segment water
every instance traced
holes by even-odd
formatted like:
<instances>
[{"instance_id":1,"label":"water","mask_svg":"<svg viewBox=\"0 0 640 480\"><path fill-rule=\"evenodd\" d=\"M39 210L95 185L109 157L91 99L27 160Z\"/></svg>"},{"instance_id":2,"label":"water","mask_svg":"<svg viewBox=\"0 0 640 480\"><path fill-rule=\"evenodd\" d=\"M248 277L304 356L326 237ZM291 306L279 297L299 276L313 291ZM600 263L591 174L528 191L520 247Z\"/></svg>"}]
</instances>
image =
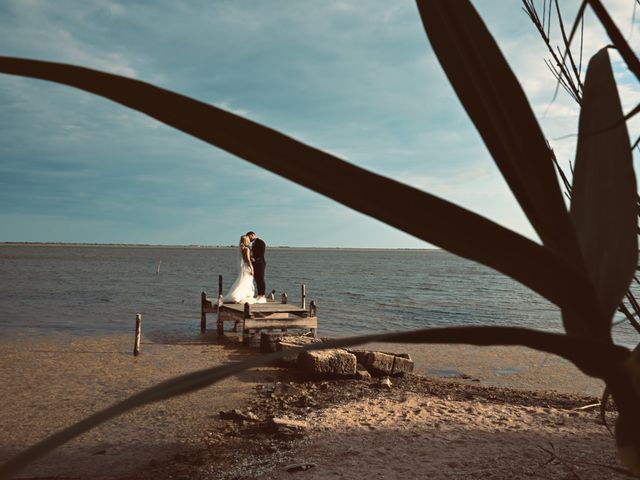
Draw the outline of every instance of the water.
<instances>
[{"instance_id":1,"label":"water","mask_svg":"<svg viewBox=\"0 0 640 480\"><path fill-rule=\"evenodd\" d=\"M46 335L55 331L79 335L133 331L135 313L142 313L144 333L199 331L200 293L204 289L214 298L217 294L217 275L223 274L225 287L229 288L236 274L237 248L128 247L94 246L0 246L0 335ZM490 269L442 251L363 250L272 248L267 251L267 290L276 289L278 297L284 290L292 303L300 300L300 284L307 284L307 297L317 302L320 335L337 336L459 325L506 325L528 327L550 331L561 331L560 315L557 308L518 283ZM613 330L617 343L634 347L640 338L631 327L624 323Z\"/></svg>"}]
</instances>

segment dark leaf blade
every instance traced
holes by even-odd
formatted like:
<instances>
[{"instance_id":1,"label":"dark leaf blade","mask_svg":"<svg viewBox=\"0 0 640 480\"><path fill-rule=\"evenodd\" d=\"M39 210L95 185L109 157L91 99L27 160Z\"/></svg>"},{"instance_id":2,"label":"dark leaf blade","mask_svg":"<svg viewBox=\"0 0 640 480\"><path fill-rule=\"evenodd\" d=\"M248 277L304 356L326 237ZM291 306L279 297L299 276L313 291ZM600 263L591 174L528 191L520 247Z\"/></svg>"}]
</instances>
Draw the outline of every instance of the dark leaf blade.
<instances>
[{"instance_id":1,"label":"dark leaf blade","mask_svg":"<svg viewBox=\"0 0 640 480\"><path fill-rule=\"evenodd\" d=\"M612 363L619 363L630 353L625 348L612 345L574 339L563 335L522 328L506 327L453 327L394 333L378 334L341 339L304 346L300 350L315 350L353 346L374 342L417 343L454 343L476 345L521 345L561 356L573 362L586 374L602 378L611 365L598 360L606 357ZM23 451L0 466L0 479L7 479L40 457L110 419L139 407L161 401L211 386L228 377L251 368L267 364L288 354L284 351L255 356L244 361L193 372L175 377L155 385L49 436L37 444Z\"/></svg>"},{"instance_id":2,"label":"dark leaf blade","mask_svg":"<svg viewBox=\"0 0 640 480\"><path fill-rule=\"evenodd\" d=\"M586 0L589 4L605 29L610 39L617 49L631 72L633 72L637 79L640 80L640 61L614 22L600 0Z\"/></svg>"},{"instance_id":3,"label":"dark leaf blade","mask_svg":"<svg viewBox=\"0 0 640 480\"><path fill-rule=\"evenodd\" d=\"M0 57L0 72L43 79L72 86L107 98L144 113L167 124L372 217L458 255L487 265L519 281L557 305L565 307L573 306L586 316L597 307L579 302L580 298L593 298L588 287L572 265L531 241L482 217L429 194L355 166L259 124L212 106L147 83L72 65L7 57Z\"/></svg>"},{"instance_id":4,"label":"dark leaf blade","mask_svg":"<svg viewBox=\"0 0 640 480\"><path fill-rule=\"evenodd\" d=\"M625 294L633 277L637 260L637 193L629 138L608 54L606 49L602 49L590 60L586 75L583 102L580 115L578 138L572 193L571 214L588 273L595 288L604 316L605 325L609 329L615 311Z\"/></svg>"},{"instance_id":5,"label":"dark leaf blade","mask_svg":"<svg viewBox=\"0 0 640 480\"><path fill-rule=\"evenodd\" d=\"M522 89L491 35L472 5L466 0L447 1L419 0L418 5L426 33L439 60L460 101L469 115L514 194L545 245L580 268L581 263L578 254L576 241L557 180L551 153Z\"/></svg>"}]
</instances>

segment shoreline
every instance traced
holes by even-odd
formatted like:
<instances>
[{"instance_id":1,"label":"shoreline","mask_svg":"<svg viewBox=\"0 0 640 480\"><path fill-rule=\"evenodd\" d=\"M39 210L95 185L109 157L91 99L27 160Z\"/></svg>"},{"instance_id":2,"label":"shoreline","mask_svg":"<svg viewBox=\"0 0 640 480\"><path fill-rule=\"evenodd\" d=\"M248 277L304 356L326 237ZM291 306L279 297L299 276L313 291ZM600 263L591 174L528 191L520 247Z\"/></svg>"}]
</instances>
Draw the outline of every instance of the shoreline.
<instances>
[{"instance_id":1,"label":"shoreline","mask_svg":"<svg viewBox=\"0 0 640 480\"><path fill-rule=\"evenodd\" d=\"M128 335L104 335L96 337L77 337L62 334L52 337L23 338L16 341L0 341L0 378L3 382L4 407L0 412L0 462L61 428L115 402L167 378L186 372L247 358L256 353L229 341L216 342L215 334L176 336L172 338L143 338L140 357L131 356L132 337ZM159 478L169 478L182 469L203 474L191 478L228 478L203 475L220 465L259 463L264 460L253 445L245 454L239 454L236 447L246 440L241 424L237 429L218 416L219 411L252 408L261 415L273 407L272 402L287 404L262 395L267 385L305 385L290 371L274 367L260 367L224 381L212 387L164 402L144 407L106 423L53 452L21 473L19 477L67 476L75 478L137 478L145 472L162 472ZM399 418L407 412L407 404L393 400L395 394L412 399L410 403L426 401L441 408L440 424L456 420L459 410L485 408L479 398L493 396L499 411L507 398L539 397L543 399L576 398L594 400L593 396L586 395L574 372L569 369L563 375L565 393L526 388L546 383L540 379L548 376L547 369L558 372L565 366L547 361L541 368L514 372L508 378L517 389L495 388L490 377L448 380L425 377L411 384L394 380L395 388L386 393L356 381L327 387L326 394L335 394L337 401L327 401L302 416L313 425L305 438L328 447L321 437L348 425L369 434L374 431L363 423L374 425L380 410L395 412ZM490 372L515 355L524 363L528 357L520 352L488 351L486 347L465 348L428 345L414 356L417 370L455 364L459 372ZM277 456L268 461L277 476L283 462L293 460L286 455ZM294 442L286 441L287 451L296 456L304 446L299 439ZM423 408L421 422L433 421L435 414L431 408ZM521 408L547 408L515 405L509 415L517 419ZM312 386L306 385L310 397L324 393ZM390 344L387 349L398 352L407 345ZM585 421L593 416L590 412L579 418ZM439 392L438 385L454 385ZM350 393L351 397L342 397L337 392ZM332 467L327 464L322 471L326 474ZM357 401L365 402L368 407L362 407Z\"/></svg>"}]
</instances>

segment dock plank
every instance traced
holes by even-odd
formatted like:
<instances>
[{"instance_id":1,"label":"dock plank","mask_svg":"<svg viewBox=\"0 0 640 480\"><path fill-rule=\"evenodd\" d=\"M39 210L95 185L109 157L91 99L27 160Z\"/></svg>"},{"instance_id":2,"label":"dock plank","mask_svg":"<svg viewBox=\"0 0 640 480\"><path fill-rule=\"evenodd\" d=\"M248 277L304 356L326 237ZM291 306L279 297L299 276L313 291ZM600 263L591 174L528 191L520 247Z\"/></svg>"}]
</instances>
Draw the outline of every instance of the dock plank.
<instances>
[{"instance_id":1,"label":"dock plank","mask_svg":"<svg viewBox=\"0 0 640 480\"><path fill-rule=\"evenodd\" d=\"M276 303L274 302L267 302L269 303L250 304L250 309L252 313L291 313L300 314L306 312L308 310L298 305ZM220 307L224 310L228 310L240 313L244 313L244 304L231 303L227 304L224 304Z\"/></svg>"},{"instance_id":2,"label":"dock plank","mask_svg":"<svg viewBox=\"0 0 640 480\"><path fill-rule=\"evenodd\" d=\"M280 329L285 328L300 328L317 329L317 317L309 317L305 318L288 318L284 324L282 319L274 319L262 318L254 319L252 318L243 320L243 330L255 329L272 328Z\"/></svg>"}]
</instances>

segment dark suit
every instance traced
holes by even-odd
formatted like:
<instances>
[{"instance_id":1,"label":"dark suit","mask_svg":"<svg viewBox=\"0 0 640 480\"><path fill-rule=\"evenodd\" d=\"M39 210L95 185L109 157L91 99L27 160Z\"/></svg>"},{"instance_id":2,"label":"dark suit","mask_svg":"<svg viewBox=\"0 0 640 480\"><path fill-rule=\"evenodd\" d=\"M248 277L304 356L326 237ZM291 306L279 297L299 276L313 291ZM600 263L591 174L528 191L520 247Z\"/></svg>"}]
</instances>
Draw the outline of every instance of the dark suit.
<instances>
[{"instance_id":1,"label":"dark suit","mask_svg":"<svg viewBox=\"0 0 640 480\"><path fill-rule=\"evenodd\" d=\"M265 242L258 238L256 238L252 244L251 253L254 270L254 275L257 287L257 295L265 295L265 270L266 266L265 253L266 247Z\"/></svg>"}]
</instances>

